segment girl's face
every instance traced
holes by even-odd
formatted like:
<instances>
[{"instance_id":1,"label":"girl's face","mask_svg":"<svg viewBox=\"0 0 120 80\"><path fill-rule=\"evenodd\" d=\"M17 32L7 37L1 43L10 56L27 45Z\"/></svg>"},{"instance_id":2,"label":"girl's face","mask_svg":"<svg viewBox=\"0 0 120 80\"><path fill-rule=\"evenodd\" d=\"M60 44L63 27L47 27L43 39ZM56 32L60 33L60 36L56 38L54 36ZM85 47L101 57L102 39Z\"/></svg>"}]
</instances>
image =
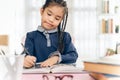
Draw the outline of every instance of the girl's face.
<instances>
[{"instance_id":1,"label":"girl's face","mask_svg":"<svg viewBox=\"0 0 120 80\"><path fill-rule=\"evenodd\" d=\"M64 13L64 8L59 6L51 6L47 7L45 9L41 9L41 18L42 16L41 21L42 24L41 24L43 28L46 28L44 29L49 30L57 28L61 21L62 21Z\"/></svg>"}]
</instances>

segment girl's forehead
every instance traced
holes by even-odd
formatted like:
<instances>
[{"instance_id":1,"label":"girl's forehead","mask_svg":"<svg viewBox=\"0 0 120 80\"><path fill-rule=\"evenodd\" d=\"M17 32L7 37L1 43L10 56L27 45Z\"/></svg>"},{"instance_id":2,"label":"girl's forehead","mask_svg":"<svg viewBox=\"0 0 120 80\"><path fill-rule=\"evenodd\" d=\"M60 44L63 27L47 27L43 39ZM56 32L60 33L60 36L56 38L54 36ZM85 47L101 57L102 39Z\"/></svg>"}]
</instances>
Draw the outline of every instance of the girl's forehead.
<instances>
[{"instance_id":1,"label":"girl's forehead","mask_svg":"<svg viewBox=\"0 0 120 80\"><path fill-rule=\"evenodd\" d=\"M48 11L53 12L51 13L56 14L62 16L63 16L64 12L64 7L58 6L49 6L45 9Z\"/></svg>"},{"instance_id":2,"label":"girl's forehead","mask_svg":"<svg viewBox=\"0 0 120 80\"><path fill-rule=\"evenodd\" d=\"M57 6L48 6L47 8L52 10L53 11L61 10L59 11L64 12L64 7L59 6L55 5Z\"/></svg>"}]
</instances>

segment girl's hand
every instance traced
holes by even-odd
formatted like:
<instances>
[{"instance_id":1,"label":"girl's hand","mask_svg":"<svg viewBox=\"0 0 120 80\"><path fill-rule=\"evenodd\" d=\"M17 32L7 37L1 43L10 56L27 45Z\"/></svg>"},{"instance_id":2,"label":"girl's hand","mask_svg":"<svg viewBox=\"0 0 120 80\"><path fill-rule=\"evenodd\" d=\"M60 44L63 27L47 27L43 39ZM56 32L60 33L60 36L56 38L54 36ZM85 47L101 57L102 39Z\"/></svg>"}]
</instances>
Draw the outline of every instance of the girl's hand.
<instances>
[{"instance_id":1,"label":"girl's hand","mask_svg":"<svg viewBox=\"0 0 120 80\"><path fill-rule=\"evenodd\" d=\"M41 67L49 67L57 63L59 59L59 56L54 56L49 58L43 62L41 62Z\"/></svg>"},{"instance_id":2,"label":"girl's hand","mask_svg":"<svg viewBox=\"0 0 120 80\"><path fill-rule=\"evenodd\" d=\"M36 61L36 57L28 55L24 58L24 66L25 68L29 68L33 66L34 66L34 65Z\"/></svg>"}]
</instances>

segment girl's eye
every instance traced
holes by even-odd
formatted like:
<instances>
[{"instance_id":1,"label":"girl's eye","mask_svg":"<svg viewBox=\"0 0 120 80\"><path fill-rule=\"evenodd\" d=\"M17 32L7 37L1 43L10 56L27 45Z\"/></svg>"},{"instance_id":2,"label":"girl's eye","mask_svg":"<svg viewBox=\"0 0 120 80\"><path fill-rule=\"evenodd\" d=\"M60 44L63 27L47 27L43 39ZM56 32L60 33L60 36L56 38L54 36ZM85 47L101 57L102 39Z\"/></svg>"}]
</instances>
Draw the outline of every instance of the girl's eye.
<instances>
[{"instance_id":1,"label":"girl's eye","mask_svg":"<svg viewBox=\"0 0 120 80\"><path fill-rule=\"evenodd\" d=\"M46 13L50 16L52 15L50 13Z\"/></svg>"},{"instance_id":2,"label":"girl's eye","mask_svg":"<svg viewBox=\"0 0 120 80\"><path fill-rule=\"evenodd\" d=\"M60 20L60 18L55 18L56 20Z\"/></svg>"},{"instance_id":3,"label":"girl's eye","mask_svg":"<svg viewBox=\"0 0 120 80\"><path fill-rule=\"evenodd\" d=\"M59 21L61 18L59 17L54 18Z\"/></svg>"}]
</instances>

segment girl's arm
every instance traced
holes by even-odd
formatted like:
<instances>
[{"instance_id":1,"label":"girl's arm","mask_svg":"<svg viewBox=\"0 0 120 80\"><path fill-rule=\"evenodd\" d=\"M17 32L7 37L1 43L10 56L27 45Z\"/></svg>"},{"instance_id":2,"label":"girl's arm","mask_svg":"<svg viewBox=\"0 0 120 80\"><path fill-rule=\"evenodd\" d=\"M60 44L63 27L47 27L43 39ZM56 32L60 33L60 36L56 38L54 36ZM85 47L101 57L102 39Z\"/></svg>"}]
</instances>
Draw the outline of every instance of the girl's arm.
<instances>
[{"instance_id":1,"label":"girl's arm","mask_svg":"<svg viewBox=\"0 0 120 80\"><path fill-rule=\"evenodd\" d=\"M24 67L29 68L33 66L34 66L34 65L36 61L36 57L34 57L32 53L33 53L33 48L34 50L33 45L33 36L32 38L33 34L31 33L27 33L26 39L25 42L25 47L29 53L29 55L26 55L24 59Z\"/></svg>"},{"instance_id":2,"label":"girl's arm","mask_svg":"<svg viewBox=\"0 0 120 80\"><path fill-rule=\"evenodd\" d=\"M71 37L69 33L64 33L64 50L62 54L61 55L61 61L62 59L61 63L75 63L78 57L78 54L75 47L74 46L72 42Z\"/></svg>"}]
</instances>

